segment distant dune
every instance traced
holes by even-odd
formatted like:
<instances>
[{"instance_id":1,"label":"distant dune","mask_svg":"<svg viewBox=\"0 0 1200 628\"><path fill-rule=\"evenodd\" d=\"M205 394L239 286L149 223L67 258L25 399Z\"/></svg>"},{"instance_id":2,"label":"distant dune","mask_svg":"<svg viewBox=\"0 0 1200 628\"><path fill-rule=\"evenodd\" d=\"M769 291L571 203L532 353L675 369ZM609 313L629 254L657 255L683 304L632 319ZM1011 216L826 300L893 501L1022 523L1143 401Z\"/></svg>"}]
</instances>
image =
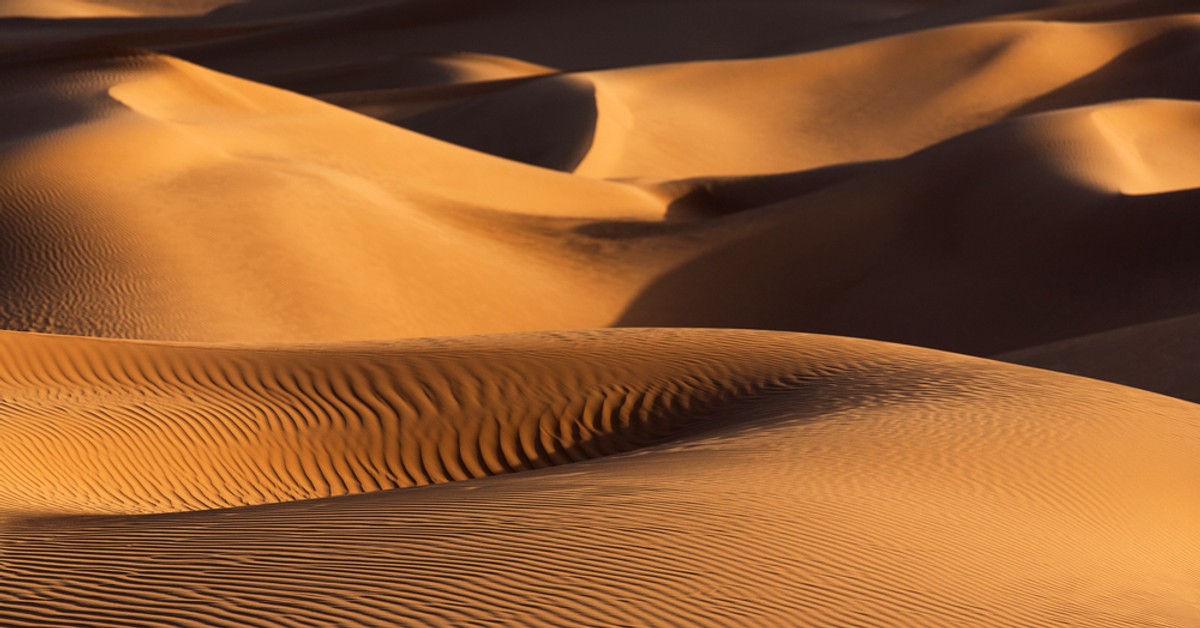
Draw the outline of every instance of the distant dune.
<instances>
[{"instance_id":1,"label":"distant dune","mask_svg":"<svg viewBox=\"0 0 1200 628\"><path fill-rule=\"evenodd\" d=\"M225 5L234 4L243 0L0 0L0 17L66 18L127 17L197 15L205 13Z\"/></svg>"},{"instance_id":2,"label":"distant dune","mask_svg":"<svg viewBox=\"0 0 1200 628\"><path fill-rule=\"evenodd\" d=\"M0 626L701 625L1191 626L1200 623L1200 283L1200 4L1181 0L617 0L0 0L0 550Z\"/></svg>"}]
</instances>

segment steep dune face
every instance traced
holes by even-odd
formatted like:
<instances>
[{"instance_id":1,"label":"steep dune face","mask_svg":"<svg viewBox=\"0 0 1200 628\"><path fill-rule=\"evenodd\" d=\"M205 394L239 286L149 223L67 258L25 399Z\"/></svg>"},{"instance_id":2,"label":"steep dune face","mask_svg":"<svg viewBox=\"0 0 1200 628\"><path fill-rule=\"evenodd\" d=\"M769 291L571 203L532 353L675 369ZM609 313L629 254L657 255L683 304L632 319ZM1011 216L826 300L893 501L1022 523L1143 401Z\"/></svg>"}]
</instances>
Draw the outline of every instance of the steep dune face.
<instances>
[{"instance_id":1,"label":"steep dune face","mask_svg":"<svg viewBox=\"0 0 1200 628\"><path fill-rule=\"evenodd\" d=\"M1007 20L938 28L794 56L702 62L569 74L492 55L387 54L386 63L410 63L401 80L432 87L335 94L331 100L503 158L492 158L362 118L311 100L164 57L67 69L42 59L7 70L20 89L5 105L25 116L7 130L5 202L8 206L2 319L6 328L135 338L260 341L358 339L624 325L761 327L860 335L987 355L1190 313L1196 301L1188 274L1196 262L1183 245L1195 226L1186 209L1195 182L1195 115L1176 67L1185 67L1198 32L1192 15L1098 23L1044 23ZM345 78L344 87L392 72L331 62L315 82ZM737 175L737 201L690 193ZM1125 229L1139 232L1152 246L1122 246ZM1172 99L1112 104L1113 98L1156 94ZM1100 100L1088 114L1059 108ZM1129 303L1111 303L1110 290L1135 296ZM893 72L877 70L896 57L907 61ZM1018 304L1006 295L1028 290Z\"/></svg>"},{"instance_id":2,"label":"steep dune face","mask_svg":"<svg viewBox=\"0 0 1200 628\"><path fill-rule=\"evenodd\" d=\"M4 337L5 385L1 482L6 511L140 512L368 491L325 500L152 517L10 518L0 533L0 617L13 626L38 618L63 625L105 617L148 625L187 622L233 625L271 622L376 624L487 621L526 623L777 622L803 617L815 622L1029 623L1162 624L1185 622L1196 602L1200 416L1195 405L1108 384L923 350L844 339L758 332L620 330L590 334L534 335L351 346L229 350L9 334ZM457 477L456 466L476 477L526 466L554 465L539 471L380 493L410 468L434 483ZM561 463L653 443L647 437L670 442L592 461ZM106 574L117 572L130 586L115 590ZM27 455L34 444L58 462Z\"/></svg>"}]
</instances>

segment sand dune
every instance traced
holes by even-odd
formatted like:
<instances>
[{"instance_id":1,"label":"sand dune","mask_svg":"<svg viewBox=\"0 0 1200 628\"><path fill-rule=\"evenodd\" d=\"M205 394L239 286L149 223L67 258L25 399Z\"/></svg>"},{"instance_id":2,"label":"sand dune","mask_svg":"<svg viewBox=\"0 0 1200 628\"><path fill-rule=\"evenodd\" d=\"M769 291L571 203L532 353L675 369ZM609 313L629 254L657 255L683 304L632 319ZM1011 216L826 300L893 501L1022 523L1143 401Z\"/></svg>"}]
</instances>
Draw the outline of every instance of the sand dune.
<instances>
[{"instance_id":1,"label":"sand dune","mask_svg":"<svg viewBox=\"0 0 1200 628\"><path fill-rule=\"evenodd\" d=\"M0 626L659 625L984 625L1191 626L1200 621L1200 334L1200 215L1200 6L1179 0L504 0L0 0L0 537Z\"/></svg>"},{"instance_id":2,"label":"sand dune","mask_svg":"<svg viewBox=\"0 0 1200 628\"><path fill-rule=\"evenodd\" d=\"M602 333L514 336L372 345L232 350L8 334L5 338L5 389L3 500L6 510L28 509L4 527L0 616L7 623L322 623L372 624L487 621L591 624L812 621L882 623L920 616L924 623L1010 623L1171 624L1191 616L1196 588L1200 414L1194 405L1107 384L933 352L845 339L753 332L623 330ZM323 500L173 515L28 518L37 513L162 511L338 494L367 493ZM417 489L379 490L548 465L547 469ZM58 461L49 465L25 454L33 443ZM565 462L651 445L591 462ZM114 590L112 572L131 584Z\"/></svg>"},{"instance_id":3,"label":"sand dune","mask_svg":"<svg viewBox=\"0 0 1200 628\"><path fill-rule=\"evenodd\" d=\"M523 81L491 88L438 114L438 124L409 119L408 111L428 99L428 92L387 90L359 111L460 144L532 163L512 150L530 142L553 142L562 132L555 126L530 124L554 110L560 118L575 110L577 121L597 118L593 145L576 172L597 178L640 177L666 179L775 173L902 156L1010 116L1138 97L1192 98L1191 83L1182 76L1195 54L1199 22L1192 16L1174 16L1098 24L1019 21L957 25L792 56L663 65L577 73L577 80L595 85L597 112L567 103L558 90L533 88ZM876 71L881 59L905 57L905 66L882 78ZM544 88L563 84L559 80L534 83ZM511 137L496 139L497 130L509 130Z\"/></svg>"},{"instance_id":4,"label":"sand dune","mask_svg":"<svg viewBox=\"0 0 1200 628\"><path fill-rule=\"evenodd\" d=\"M628 297L629 288L602 289L620 269L587 268L587 256L519 224L529 216L658 219L664 202L637 188L573 177L483 155L421 136L303 97L217 74L168 58L139 56L41 65L11 71L24 86L10 106L38 109L40 118L9 125L2 194L10 212L2 236L10 272L1 310L6 328L93 335L194 340L326 340L605 325Z\"/></svg>"},{"instance_id":5,"label":"sand dune","mask_svg":"<svg viewBox=\"0 0 1200 628\"><path fill-rule=\"evenodd\" d=\"M620 70L594 75L598 90L606 90L619 112L608 116L602 107L596 145L576 171L587 176L676 178L771 173L898 157L998 120L1037 97L1054 92L1102 68L1129 47L1168 31L1200 24L1191 18L1171 17L1158 21L1093 25L1026 23L973 24L922 32L798 56ZM875 70L885 58L905 58L905 63L883 77ZM1060 55L1062 48L1072 49L1072 55Z\"/></svg>"},{"instance_id":6,"label":"sand dune","mask_svg":"<svg viewBox=\"0 0 1200 628\"><path fill-rule=\"evenodd\" d=\"M0 17L27 17L50 18L79 17L110 17L135 15L119 8L96 3L77 0L6 0L0 3Z\"/></svg>"},{"instance_id":7,"label":"sand dune","mask_svg":"<svg viewBox=\"0 0 1200 628\"><path fill-rule=\"evenodd\" d=\"M0 4L0 17L61 18L76 18L199 15L220 7L236 3L243 0L2 0Z\"/></svg>"},{"instance_id":8,"label":"sand dune","mask_svg":"<svg viewBox=\"0 0 1200 628\"><path fill-rule=\"evenodd\" d=\"M943 142L904 159L842 165L726 185L696 180L628 184L556 173L452 146L287 92L217 74L168 57L138 56L97 61L53 61L10 71L27 85L10 106L38 106L38 117L10 127L4 195L13 212L4 235L11 267L3 312L9 329L155 339L265 341L363 339L618 325L761 327L866 336L986 355L1189 313L1195 306L1186 269L1197 267L1188 238L1197 226L1186 208L1195 192L1198 112L1190 100L1139 100L1024 116ZM575 110L555 122L512 99L513 120L488 136L496 145L563 170L586 149L585 165L603 150L612 107L603 91L550 76L499 97L558 90L564 100L546 112L598 105L590 134ZM561 128L555 142L517 141L524 127ZM746 197L734 208L696 190L729 188ZM1135 297L1097 312L1110 289ZM455 133L453 118L431 112L427 123ZM1140 232L1139 246L1104 248L1132 231ZM1035 296L1022 305L1007 297L1014 289Z\"/></svg>"},{"instance_id":9,"label":"sand dune","mask_svg":"<svg viewBox=\"0 0 1200 628\"><path fill-rule=\"evenodd\" d=\"M895 162L866 165L799 197L736 213L718 224L737 224L742 233L662 276L641 292L619 321L628 325L726 326L795 329L880 338L985 355L1184 314L1199 308L1191 277L1200 264L1191 243L1199 228L1194 211L1196 177L1197 105L1181 101L1137 101L1022 118L964 136ZM715 196L684 191L684 210L712 214L730 211L729 202L755 202L753 180L717 185ZM760 199L813 185L813 180L770 178Z\"/></svg>"}]
</instances>

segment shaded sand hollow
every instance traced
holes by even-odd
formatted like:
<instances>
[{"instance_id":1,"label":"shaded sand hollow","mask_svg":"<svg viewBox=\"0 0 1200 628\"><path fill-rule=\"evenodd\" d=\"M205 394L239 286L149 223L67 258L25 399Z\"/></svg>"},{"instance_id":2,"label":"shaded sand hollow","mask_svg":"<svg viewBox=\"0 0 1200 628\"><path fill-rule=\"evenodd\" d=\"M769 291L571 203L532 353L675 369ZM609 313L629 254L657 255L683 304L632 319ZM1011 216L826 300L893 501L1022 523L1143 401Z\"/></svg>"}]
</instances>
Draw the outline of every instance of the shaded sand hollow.
<instances>
[{"instance_id":1,"label":"shaded sand hollow","mask_svg":"<svg viewBox=\"0 0 1200 628\"><path fill-rule=\"evenodd\" d=\"M659 625L990 625L1191 626L1200 624L1200 337L1200 86L1200 6L1184 0L695 0L0 0L0 626Z\"/></svg>"}]
</instances>

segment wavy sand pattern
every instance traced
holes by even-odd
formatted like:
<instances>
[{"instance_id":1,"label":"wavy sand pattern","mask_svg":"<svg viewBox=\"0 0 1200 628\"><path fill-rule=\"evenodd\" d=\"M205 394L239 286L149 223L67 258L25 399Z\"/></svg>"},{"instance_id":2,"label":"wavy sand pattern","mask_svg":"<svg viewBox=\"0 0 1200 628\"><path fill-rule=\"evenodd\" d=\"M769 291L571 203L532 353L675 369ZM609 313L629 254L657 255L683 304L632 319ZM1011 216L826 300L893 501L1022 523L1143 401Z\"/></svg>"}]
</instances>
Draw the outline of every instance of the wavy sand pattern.
<instances>
[{"instance_id":1,"label":"wavy sand pattern","mask_svg":"<svg viewBox=\"0 0 1200 628\"><path fill-rule=\"evenodd\" d=\"M987 625L1190 626L1200 622L1200 414L1197 378L1200 240L1200 6L1171 0L754 1L467 0L0 0L0 391L0 626L661 625Z\"/></svg>"}]
</instances>

